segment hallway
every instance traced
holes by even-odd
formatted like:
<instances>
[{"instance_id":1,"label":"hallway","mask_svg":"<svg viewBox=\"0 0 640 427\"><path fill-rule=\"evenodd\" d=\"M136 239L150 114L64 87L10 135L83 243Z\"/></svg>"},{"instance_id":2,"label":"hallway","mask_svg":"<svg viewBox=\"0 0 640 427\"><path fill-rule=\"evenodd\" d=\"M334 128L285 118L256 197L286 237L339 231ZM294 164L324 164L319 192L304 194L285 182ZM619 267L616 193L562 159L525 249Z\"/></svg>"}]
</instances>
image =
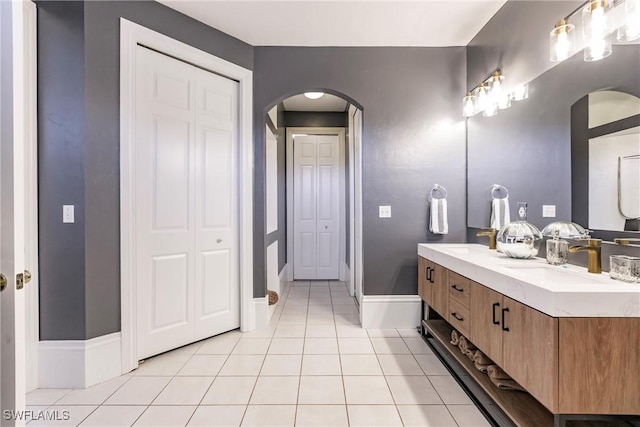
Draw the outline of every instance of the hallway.
<instances>
[{"instance_id":1,"label":"hallway","mask_svg":"<svg viewBox=\"0 0 640 427\"><path fill-rule=\"evenodd\" d=\"M27 396L28 409L58 411L60 418L68 410L68 421L32 421L27 425L138 426L413 426L453 426L480 427L489 425L463 391L415 330L363 330L359 324L357 307L343 282L292 282L286 286L267 329L245 334L233 331L151 358L132 373L84 390L38 389Z\"/></svg>"}]
</instances>

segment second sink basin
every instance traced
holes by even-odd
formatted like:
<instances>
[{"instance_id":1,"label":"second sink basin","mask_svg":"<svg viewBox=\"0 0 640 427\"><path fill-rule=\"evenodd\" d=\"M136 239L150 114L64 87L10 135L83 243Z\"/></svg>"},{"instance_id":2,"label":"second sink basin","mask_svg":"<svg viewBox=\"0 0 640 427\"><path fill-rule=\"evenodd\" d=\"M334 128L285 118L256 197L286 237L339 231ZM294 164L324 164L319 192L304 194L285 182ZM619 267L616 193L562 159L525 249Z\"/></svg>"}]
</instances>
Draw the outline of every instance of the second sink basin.
<instances>
[{"instance_id":1,"label":"second sink basin","mask_svg":"<svg viewBox=\"0 0 640 427\"><path fill-rule=\"evenodd\" d=\"M546 284L551 285L560 283L570 285L599 284L603 282L595 278L585 277L584 275L574 271L564 270L560 267L555 267L544 265L521 265L503 265L504 268L509 270L515 275L525 276L529 279L534 281L542 285Z\"/></svg>"}]
</instances>

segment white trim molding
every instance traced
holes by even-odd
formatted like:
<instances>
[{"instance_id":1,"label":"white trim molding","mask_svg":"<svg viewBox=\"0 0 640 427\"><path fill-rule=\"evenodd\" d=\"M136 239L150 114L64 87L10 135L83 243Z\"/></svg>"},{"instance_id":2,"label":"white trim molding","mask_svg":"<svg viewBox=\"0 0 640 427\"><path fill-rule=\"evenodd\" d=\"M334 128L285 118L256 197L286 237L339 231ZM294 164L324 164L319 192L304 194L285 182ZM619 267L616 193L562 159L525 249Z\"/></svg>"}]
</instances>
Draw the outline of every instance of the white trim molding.
<instances>
[{"instance_id":1,"label":"white trim molding","mask_svg":"<svg viewBox=\"0 0 640 427\"><path fill-rule=\"evenodd\" d=\"M38 384L40 388L86 388L104 381L121 375L121 334L118 332L86 340L41 341L39 345L39 368L38 373L39 379Z\"/></svg>"},{"instance_id":2,"label":"white trim molding","mask_svg":"<svg viewBox=\"0 0 640 427\"><path fill-rule=\"evenodd\" d=\"M267 327L270 319L269 312L268 297L259 297L253 299L254 304L255 320L255 324L253 329L258 330L263 329Z\"/></svg>"},{"instance_id":3,"label":"white trim molding","mask_svg":"<svg viewBox=\"0 0 640 427\"><path fill-rule=\"evenodd\" d=\"M239 82L239 186L240 210L239 214L240 268L240 295L241 331L250 331L256 327L256 317L253 293L253 127L252 119L253 99L253 75L252 71L132 22L121 18L120 41L120 160L121 258L121 309L122 341L122 374L138 367L136 343L136 300L134 255L135 249L133 210L135 205L133 159L134 122L133 117L135 94L135 46L142 45Z\"/></svg>"},{"instance_id":4,"label":"white trim molding","mask_svg":"<svg viewBox=\"0 0 640 427\"><path fill-rule=\"evenodd\" d=\"M362 327L374 329L409 329L417 327L420 323L421 309L421 298L417 295L363 295L360 310Z\"/></svg>"}]
</instances>

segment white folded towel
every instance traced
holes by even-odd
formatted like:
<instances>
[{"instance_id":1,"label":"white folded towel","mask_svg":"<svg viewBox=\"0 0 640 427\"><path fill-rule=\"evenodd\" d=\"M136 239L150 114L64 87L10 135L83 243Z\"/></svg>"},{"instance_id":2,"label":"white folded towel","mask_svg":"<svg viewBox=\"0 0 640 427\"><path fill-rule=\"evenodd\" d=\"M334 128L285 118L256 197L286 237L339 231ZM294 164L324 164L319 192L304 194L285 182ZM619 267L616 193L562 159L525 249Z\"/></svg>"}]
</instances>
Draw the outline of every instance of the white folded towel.
<instances>
[{"instance_id":1,"label":"white folded towel","mask_svg":"<svg viewBox=\"0 0 640 427\"><path fill-rule=\"evenodd\" d=\"M432 233L437 234L448 234L448 224L447 203L447 199L432 199L430 209L430 216L429 229Z\"/></svg>"},{"instance_id":2,"label":"white folded towel","mask_svg":"<svg viewBox=\"0 0 640 427\"><path fill-rule=\"evenodd\" d=\"M506 198L498 199L494 198L492 201L491 220L491 227L498 231L505 225L510 223L510 215L509 202L508 197L504 197Z\"/></svg>"}]
</instances>

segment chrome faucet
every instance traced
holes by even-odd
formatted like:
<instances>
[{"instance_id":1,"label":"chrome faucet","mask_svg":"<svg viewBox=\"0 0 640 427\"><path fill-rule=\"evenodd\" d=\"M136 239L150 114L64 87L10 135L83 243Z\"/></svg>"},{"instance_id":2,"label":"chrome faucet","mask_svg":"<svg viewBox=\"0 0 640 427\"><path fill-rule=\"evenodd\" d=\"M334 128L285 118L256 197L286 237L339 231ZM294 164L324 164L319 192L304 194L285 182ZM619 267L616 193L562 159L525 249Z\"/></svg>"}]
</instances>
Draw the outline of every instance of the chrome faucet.
<instances>
[{"instance_id":1,"label":"chrome faucet","mask_svg":"<svg viewBox=\"0 0 640 427\"><path fill-rule=\"evenodd\" d=\"M475 235L478 237L488 237L489 239L489 249L491 250L495 250L497 245L496 244L496 240L497 230L494 228L490 228L488 229L484 229L480 231Z\"/></svg>"},{"instance_id":2,"label":"chrome faucet","mask_svg":"<svg viewBox=\"0 0 640 427\"><path fill-rule=\"evenodd\" d=\"M582 241L586 242L586 245L574 245L569 248L569 252L573 253L580 252L588 252L588 273L600 274L602 273L601 258L601 245L602 239L596 239L590 238L588 239L578 239L578 241Z\"/></svg>"}]
</instances>

